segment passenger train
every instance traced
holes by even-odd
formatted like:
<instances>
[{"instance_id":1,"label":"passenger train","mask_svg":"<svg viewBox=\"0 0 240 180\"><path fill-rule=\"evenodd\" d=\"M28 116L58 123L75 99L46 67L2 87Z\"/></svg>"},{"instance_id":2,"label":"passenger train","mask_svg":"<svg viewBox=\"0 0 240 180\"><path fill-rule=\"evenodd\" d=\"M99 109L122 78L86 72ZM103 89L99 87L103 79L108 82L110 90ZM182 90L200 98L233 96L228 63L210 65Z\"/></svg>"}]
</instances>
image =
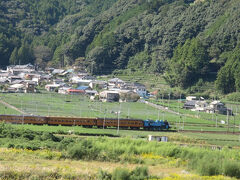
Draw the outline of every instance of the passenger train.
<instances>
[{"instance_id":1,"label":"passenger train","mask_svg":"<svg viewBox=\"0 0 240 180\"><path fill-rule=\"evenodd\" d=\"M46 124L51 125L75 126L81 126L89 128L95 127L99 128L118 127L122 129L136 129L153 130L158 131L171 129L169 124L168 121L156 120L157 121L151 120L127 119L120 119L102 118L98 118L76 117L68 117L46 116L40 116L20 115L0 115L0 121L8 123L19 124L31 124L42 125Z\"/></svg>"}]
</instances>

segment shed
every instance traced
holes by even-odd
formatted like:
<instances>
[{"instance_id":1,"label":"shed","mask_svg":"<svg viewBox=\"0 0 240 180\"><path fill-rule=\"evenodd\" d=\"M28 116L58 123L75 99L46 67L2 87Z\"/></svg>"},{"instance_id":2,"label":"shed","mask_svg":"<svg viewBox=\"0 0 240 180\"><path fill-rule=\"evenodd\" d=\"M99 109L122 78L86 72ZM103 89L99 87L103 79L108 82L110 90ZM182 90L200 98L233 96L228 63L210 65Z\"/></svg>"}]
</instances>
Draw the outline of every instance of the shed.
<instances>
[{"instance_id":1,"label":"shed","mask_svg":"<svg viewBox=\"0 0 240 180\"><path fill-rule=\"evenodd\" d=\"M160 141L164 142L168 142L168 137L164 136L158 136L148 135L148 141L156 141L160 142Z\"/></svg>"}]
</instances>

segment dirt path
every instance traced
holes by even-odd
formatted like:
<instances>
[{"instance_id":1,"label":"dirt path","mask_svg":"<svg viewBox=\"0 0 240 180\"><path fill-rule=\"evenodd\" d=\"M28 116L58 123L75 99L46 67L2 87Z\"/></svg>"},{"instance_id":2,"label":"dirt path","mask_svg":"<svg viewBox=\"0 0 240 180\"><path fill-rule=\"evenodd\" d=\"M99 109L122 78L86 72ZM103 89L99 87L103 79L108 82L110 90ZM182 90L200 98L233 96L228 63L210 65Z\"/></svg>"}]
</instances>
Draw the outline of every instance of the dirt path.
<instances>
[{"instance_id":1,"label":"dirt path","mask_svg":"<svg viewBox=\"0 0 240 180\"><path fill-rule=\"evenodd\" d=\"M13 106L2 100L0 100L0 103L6 106L19 112L22 114L28 114L23 111L19 109L14 106Z\"/></svg>"},{"instance_id":2,"label":"dirt path","mask_svg":"<svg viewBox=\"0 0 240 180\"><path fill-rule=\"evenodd\" d=\"M189 117L196 118L200 118L198 116L187 114L182 114L167 108L168 107L166 107L152 103L144 100L139 101L148 105L157 109L165 111L176 115L179 115L184 116L182 115Z\"/></svg>"},{"instance_id":3,"label":"dirt path","mask_svg":"<svg viewBox=\"0 0 240 180\"><path fill-rule=\"evenodd\" d=\"M163 106L152 103L144 100L141 100L141 102L146 104L157 109L166 111L167 112L178 115L179 113L169 109Z\"/></svg>"}]
</instances>

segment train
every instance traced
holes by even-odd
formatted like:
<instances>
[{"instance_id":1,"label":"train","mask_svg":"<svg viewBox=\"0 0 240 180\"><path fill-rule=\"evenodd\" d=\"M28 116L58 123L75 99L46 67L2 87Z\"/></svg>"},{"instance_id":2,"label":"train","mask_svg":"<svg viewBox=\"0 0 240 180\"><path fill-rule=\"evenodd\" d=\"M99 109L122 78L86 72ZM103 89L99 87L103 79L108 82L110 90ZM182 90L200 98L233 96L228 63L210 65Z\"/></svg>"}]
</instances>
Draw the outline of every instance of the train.
<instances>
[{"instance_id":1,"label":"train","mask_svg":"<svg viewBox=\"0 0 240 180\"><path fill-rule=\"evenodd\" d=\"M106 128L115 127L123 129L131 129L140 130L138 129L150 130L155 131L168 130L171 128L167 120L163 121L163 120L151 120L129 119L123 119L103 118L99 118L77 117L66 117L50 116L18 115L0 115L0 121L8 123L17 124L28 124L45 125L43 124L52 125L74 126L80 126L88 128L96 127L99 128Z\"/></svg>"}]
</instances>

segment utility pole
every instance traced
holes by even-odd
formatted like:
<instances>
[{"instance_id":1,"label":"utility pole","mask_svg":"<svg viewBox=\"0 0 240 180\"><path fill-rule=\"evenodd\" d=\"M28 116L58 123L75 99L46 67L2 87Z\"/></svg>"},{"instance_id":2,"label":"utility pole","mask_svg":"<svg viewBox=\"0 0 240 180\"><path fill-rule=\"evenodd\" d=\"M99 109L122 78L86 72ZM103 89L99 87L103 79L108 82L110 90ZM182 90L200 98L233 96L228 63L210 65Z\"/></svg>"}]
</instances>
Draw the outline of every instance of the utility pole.
<instances>
[{"instance_id":1,"label":"utility pole","mask_svg":"<svg viewBox=\"0 0 240 180\"><path fill-rule=\"evenodd\" d=\"M121 106L121 102L120 105L119 110L117 114L118 114L118 121L117 134L119 134L119 128L120 122L120 118Z\"/></svg>"},{"instance_id":2,"label":"utility pole","mask_svg":"<svg viewBox=\"0 0 240 180\"><path fill-rule=\"evenodd\" d=\"M234 120L233 133L234 135L235 131L235 116L233 115ZM236 109L237 109L237 108L236 107Z\"/></svg>"},{"instance_id":3,"label":"utility pole","mask_svg":"<svg viewBox=\"0 0 240 180\"><path fill-rule=\"evenodd\" d=\"M50 108L48 103L48 118L49 116L49 108Z\"/></svg>"},{"instance_id":4,"label":"utility pole","mask_svg":"<svg viewBox=\"0 0 240 180\"><path fill-rule=\"evenodd\" d=\"M103 128L104 130L105 124L106 114L106 110L105 108L104 115Z\"/></svg>"},{"instance_id":5,"label":"utility pole","mask_svg":"<svg viewBox=\"0 0 240 180\"><path fill-rule=\"evenodd\" d=\"M227 109L227 123L228 125L227 132L229 132L229 113Z\"/></svg>"},{"instance_id":6,"label":"utility pole","mask_svg":"<svg viewBox=\"0 0 240 180\"><path fill-rule=\"evenodd\" d=\"M167 95L169 95L168 104L168 109L169 109L170 97L170 93Z\"/></svg>"},{"instance_id":7,"label":"utility pole","mask_svg":"<svg viewBox=\"0 0 240 180\"><path fill-rule=\"evenodd\" d=\"M218 122L217 113L216 116L216 129L218 126Z\"/></svg>"}]
</instances>

